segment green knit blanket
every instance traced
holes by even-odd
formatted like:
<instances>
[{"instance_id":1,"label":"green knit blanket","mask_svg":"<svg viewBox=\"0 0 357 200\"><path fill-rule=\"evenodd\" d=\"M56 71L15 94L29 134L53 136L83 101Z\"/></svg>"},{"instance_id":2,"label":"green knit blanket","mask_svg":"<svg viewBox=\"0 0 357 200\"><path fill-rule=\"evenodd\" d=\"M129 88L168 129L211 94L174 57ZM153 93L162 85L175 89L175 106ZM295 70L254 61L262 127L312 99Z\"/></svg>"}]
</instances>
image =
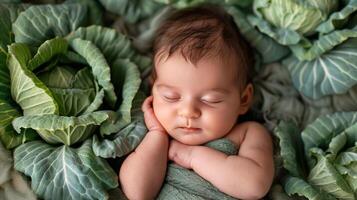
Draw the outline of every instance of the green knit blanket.
<instances>
[{"instance_id":1,"label":"green knit blanket","mask_svg":"<svg viewBox=\"0 0 357 200\"><path fill-rule=\"evenodd\" d=\"M191 199L189 200L218 199L222 200L229 199L236 199L221 192L215 187L210 183L191 170L186 169L175 164L169 164L165 180L162 188L159 194L157 199L162 200L166 199L175 200L184 200ZM207 146L222 152L228 155L232 155L237 154L238 149L234 143L227 139L223 138L208 143L204 146Z\"/></svg>"}]
</instances>

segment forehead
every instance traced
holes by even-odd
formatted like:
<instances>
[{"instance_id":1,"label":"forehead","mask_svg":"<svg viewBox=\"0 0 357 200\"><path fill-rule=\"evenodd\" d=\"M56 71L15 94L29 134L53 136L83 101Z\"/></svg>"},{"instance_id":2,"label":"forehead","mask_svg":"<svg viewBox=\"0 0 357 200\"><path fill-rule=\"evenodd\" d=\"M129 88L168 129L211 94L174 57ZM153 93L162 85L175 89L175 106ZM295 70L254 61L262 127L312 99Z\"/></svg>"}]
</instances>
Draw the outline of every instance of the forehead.
<instances>
[{"instance_id":1,"label":"forehead","mask_svg":"<svg viewBox=\"0 0 357 200\"><path fill-rule=\"evenodd\" d=\"M174 54L167 58L159 59L155 61L155 65L156 77L155 83L166 84L170 86L177 87L185 87L195 89L200 89L223 88L232 87L237 86L237 69L233 63L228 62L224 62L217 58L202 58L195 64L187 60L179 54Z\"/></svg>"}]
</instances>

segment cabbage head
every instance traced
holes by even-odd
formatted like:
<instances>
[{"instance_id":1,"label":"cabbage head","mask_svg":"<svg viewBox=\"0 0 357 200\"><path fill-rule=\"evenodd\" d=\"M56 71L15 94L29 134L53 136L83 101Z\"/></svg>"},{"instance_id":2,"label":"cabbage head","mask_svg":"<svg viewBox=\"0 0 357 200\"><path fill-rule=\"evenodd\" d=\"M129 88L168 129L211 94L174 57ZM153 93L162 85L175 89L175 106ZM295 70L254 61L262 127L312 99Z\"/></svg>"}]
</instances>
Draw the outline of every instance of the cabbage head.
<instances>
[{"instance_id":1,"label":"cabbage head","mask_svg":"<svg viewBox=\"0 0 357 200\"><path fill-rule=\"evenodd\" d=\"M357 112L338 112L336 113L327 115L320 117L310 124L301 133L294 123L282 121L275 130L275 134L279 139L280 153L283 160L283 166L287 172L287 176L282 179L285 191L290 195L296 194L311 199L319 199L323 200L330 199L356 199L357 195Z\"/></svg>"},{"instance_id":2,"label":"cabbage head","mask_svg":"<svg viewBox=\"0 0 357 200\"><path fill-rule=\"evenodd\" d=\"M91 72L89 67L85 67L77 69L51 62L50 59L59 54L67 51L68 44L64 39L56 38L47 41L39 47L36 55L32 57L30 50L25 44L12 44L9 48L9 53L10 57L8 63L11 81L11 94L12 98L21 108L23 115L22 117L18 117L12 122L13 126L17 132L21 132L21 128L29 128L37 131L40 136L49 143L61 143L68 145L83 141L89 137L93 132L95 126L99 125L108 118L108 114L101 112L93 112L99 108L101 99L104 95L103 90L95 89L95 79ZM45 69L39 70L36 74L36 69L45 63L49 63L49 65L44 65Z\"/></svg>"},{"instance_id":3,"label":"cabbage head","mask_svg":"<svg viewBox=\"0 0 357 200\"><path fill-rule=\"evenodd\" d=\"M76 3L63 3L54 5L0 4L2 16L0 26L0 140L7 149L13 149L15 169L30 177L32 190L40 199L108 199L108 190L118 187L117 175L104 158L123 156L133 150L140 142L146 132L140 105L145 96L139 90L141 82L141 72L150 65L150 59L136 53L127 37L115 30L97 25L87 26L89 9L84 5Z\"/></svg>"},{"instance_id":4,"label":"cabbage head","mask_svg":"<svg viewBox=\"0 0 357 200\"><path fill-rule=\"evenodd\" d=\"M338 6L338 0L268 0L261 0L259 1L254 1L254 5L258 14L262 15L264 19L276 27L283 29L292 30L304 35L309 35L315 32L316 27L327 19L330 13L336 10Z\"/></svg>"}]
</instances>

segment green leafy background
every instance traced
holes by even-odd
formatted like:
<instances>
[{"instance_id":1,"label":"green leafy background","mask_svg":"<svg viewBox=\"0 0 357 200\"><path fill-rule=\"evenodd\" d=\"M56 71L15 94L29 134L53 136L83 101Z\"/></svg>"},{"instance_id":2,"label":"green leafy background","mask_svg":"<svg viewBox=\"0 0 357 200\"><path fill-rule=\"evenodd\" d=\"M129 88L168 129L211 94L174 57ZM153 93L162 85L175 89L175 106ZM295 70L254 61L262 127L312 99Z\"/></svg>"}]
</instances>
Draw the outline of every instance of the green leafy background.
<instances>
[{"instance_id":1,"label":"green leafy background","mask_svg":"<svg viewBox=\"0 0 357 200\"><path fill-rule=\"evenodd\" d=\"M255 91L254 102L250 113L254 119L260 121L271 131L275 146L276 177L266 199L357 199L357 149L356 145L357 95L357 0L148 0L22 0L0 0L0 199L117 199L125 199L117 180L118 167L111 160L120 160L135 149L145 135L146 129L140 107L149 91L147 78L151 68L151 47L155 31L160 23L173 11L205 3L221 6L230 14L242 34L254 49L256 61L254 81Z\"/></svg>"}]
</instances>

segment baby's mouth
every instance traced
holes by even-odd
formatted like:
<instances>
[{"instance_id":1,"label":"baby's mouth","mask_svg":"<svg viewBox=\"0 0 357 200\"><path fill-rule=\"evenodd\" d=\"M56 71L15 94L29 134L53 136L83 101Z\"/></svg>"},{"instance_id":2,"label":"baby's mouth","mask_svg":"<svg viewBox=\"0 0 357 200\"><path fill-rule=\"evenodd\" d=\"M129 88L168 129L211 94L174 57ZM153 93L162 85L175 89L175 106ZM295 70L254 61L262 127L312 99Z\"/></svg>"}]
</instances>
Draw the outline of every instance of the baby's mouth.
<instances>
[{"instance_id":1,"label":"baby's mouth","mask_svg":"<svg viewBox=\"0 0 357 200\"><path fill-rule=\"evenodd\" d=\"M190 132L188 133L197 132L201 130L200 128L190 127L179 127L179 129L185 132Z\"/></svg>"}]
</instances>

